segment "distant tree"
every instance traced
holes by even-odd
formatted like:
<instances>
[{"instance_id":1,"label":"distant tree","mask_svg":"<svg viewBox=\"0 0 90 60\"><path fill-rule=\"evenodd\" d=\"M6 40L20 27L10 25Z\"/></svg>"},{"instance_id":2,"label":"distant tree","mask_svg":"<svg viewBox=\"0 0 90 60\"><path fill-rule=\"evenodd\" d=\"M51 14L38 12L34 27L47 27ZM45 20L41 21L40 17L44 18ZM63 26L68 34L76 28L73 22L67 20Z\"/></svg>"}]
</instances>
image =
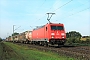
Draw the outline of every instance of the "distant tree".
<instances>
[{"instance_id":1,"label":"distant tree","mask_svg":"<svg viewBox=\"0 0 90 60\"><path fill-rule=\"evenodd\" d=\"M0 43L2 40L2 38L0 38Z\"/></svg>"},{"instance_id":2,"label":"distant tree","mask_svg":"<svg viewBox=\"0 0 90 60\"><path fill-rule=\"evenodd\" d=\"M11 37L10 35L9 37Z\"/></svg>"},{"instance_id":3,"label":"distant tree","mask_svg":"<svg viewBox=\"0 0 90 60\"><path fill-rule=\"evenodd\" d=\"M70 31L72 32L67 32L66 34L68 42L73 43L79 42L82 35L78 32L74 31Z\"/></svg>"},{"instance_id":4,"label":"distant tree","mask_svg":"<svg viewBox=\"0 0 90 60\"><path fill-rule=\"evenodd\" d=\"M70 31L72 32L67 32L66 34L67 38L74 37L80 37L80 39L82 35L78 32L74 31Z\"/></svg>"},{"instance_id":5,"label":"distant tree","mask_svg":"<svg viewBox=\"0 0 90 60\"><path fill-rule=\"evenodd\" d=\"M20 33L15 32L17 33L12 34L12 36L18 35Z\"/></svg>"}]
</instances>

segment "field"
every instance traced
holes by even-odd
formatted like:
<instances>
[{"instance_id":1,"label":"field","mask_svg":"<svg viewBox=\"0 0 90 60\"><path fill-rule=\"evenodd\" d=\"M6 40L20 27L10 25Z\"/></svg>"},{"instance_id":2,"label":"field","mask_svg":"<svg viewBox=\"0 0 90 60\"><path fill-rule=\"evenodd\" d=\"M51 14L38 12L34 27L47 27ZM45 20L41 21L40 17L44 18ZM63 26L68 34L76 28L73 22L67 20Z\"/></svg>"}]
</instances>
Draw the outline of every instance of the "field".
<instances>
[{"instance_id":1,"label":"field","mask_svg":"<svg viewBox=\"0 0 90 60\"><path fill-rule=\"evenodd\" d=\"M2 55L2 51L3 53L2 48L1 43L0 42L0 59Z\"/></svg>"},{"instance_id":2,"label":"field","mask_svg":"<svg viewBox=\"0 0 90 60\"><path fill-rule=\"evenodd\" d=\"M0 43L0 57L1 59L0 60L77 60L73 58L67 57L66 56L61 56L56 53L53 53L54 52L48 51L46 52L46 51L41 51L34 48L29 48L30 47L24 46L24 45L21 46L21 45L17 45L12 43L9 43L9 42L3 42L3 43ZM2 57L2 58L1 57Z\"/></svg>"},{"instance_id":3,"label":"field","mask_svg":"<svg viewBox=\"0 0 90 60\"><path fill-rule=\"evenodd\" d=\"M7 45L1 42L0 43L0 60L22 60L22 57L17 54L14 50L11 49L13 48L11 48Z\"/></svg>"},{"instance_id":4,"label":"field","mask_svg":"<svg viewBox=\"0 0 90 60\"><path fill-rule=\"evenodd\" d=\"M85 37L87 38L82 38L79 40L86 41L87 39L90 40L90 37Z\"/></svg>"}]
</instances>

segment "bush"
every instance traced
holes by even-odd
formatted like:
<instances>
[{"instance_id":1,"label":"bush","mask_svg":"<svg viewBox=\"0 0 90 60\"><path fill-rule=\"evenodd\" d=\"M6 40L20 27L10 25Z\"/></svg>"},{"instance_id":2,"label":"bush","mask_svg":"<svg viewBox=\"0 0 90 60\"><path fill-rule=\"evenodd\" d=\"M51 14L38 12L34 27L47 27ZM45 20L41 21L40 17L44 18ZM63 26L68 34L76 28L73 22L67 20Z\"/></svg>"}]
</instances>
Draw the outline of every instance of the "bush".
<instances>
[{"instance_id":1,"label":"bush","mask_svg":"<svg viewBox=\"0 0 90 60\"><path fill-rule=\"evenodd\" d=\"M2 40L3 39L0 39L0 43Z\"/></svg>"},{"instance_id":2,"label":"bush","mask_svg":"<svg viewBox=\"0 0 90 60\"><path fill-rule=\"evenodd\" d=\"M86 43L89 44L90 44L90 39L86 39Z\"/></svg>"},{"instance_id":3,"label":"bush","mask_svg":"<svg viewBox=\"0 0 90 60\"><path fill-rule=\"evenodd\" d=\"M80 41L80 39L79 38L71 37L72 38L67 38L67 43L73 44L74 43L79 43Z\"/></svg>"}]
</instances>

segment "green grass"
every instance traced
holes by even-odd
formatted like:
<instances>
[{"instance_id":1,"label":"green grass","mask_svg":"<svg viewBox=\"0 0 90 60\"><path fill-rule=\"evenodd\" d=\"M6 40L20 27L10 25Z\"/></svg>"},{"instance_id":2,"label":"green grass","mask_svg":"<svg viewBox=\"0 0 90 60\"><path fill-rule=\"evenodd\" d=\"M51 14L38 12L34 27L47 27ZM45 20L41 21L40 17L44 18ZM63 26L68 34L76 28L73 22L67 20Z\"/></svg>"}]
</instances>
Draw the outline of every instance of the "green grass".
<instances>
[{"instance_id":1,"label":"green grass","mask_svg":"<svg viewBox=\"0 0 90 60\"><path fill-rule=\"evenodd\" d=\"M0 44L0 60L22 60L22 56L19 56L16 52L12 50L13 49L8 46L8 45L1 43Z\"/></svg>"},{"instance_id":2,"label":"green grass","mask_svg":"<svg viewBox=\"0 0 90 60\"><path fill-rule=\"evenodd\" d=\"M19 56L22 56L23 60L76 60L76 59L64 56L61 56L56 53L53 53L49 51L48 52L40 51L36 49L31 49L26 46L20 46L12 43L6 42L4 42L5 44L9 46L17 53L18 53Z\"/></svg>"},{"instance_id":3,"label":"green grass","mask_svg":"<svg viewBox=\"0 0 90 60\"><path fill-rule=\"evenodd\" d=\"M3 52L1 44L1 41L0 44L0 59L2 56L2 52Z\"/></svg>"},{"instance_id":4,"label":"green grass","mask_svg":"<svg viewBox=\"0 0 90 60\"><path fill-rule=\"evenodd\" d=\"M71 45L76 46L90 46L90 44L84 43L74 43Z\"/></svg>"}]
</instances>

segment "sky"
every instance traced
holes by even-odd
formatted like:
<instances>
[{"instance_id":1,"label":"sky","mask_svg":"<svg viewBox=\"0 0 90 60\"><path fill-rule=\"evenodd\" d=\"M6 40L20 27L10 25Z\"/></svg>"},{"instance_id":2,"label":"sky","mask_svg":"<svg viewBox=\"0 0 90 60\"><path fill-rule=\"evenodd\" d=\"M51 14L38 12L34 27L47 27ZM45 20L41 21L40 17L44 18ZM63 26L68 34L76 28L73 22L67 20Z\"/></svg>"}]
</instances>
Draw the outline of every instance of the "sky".
<instances>
[{"instance_id":1,"label":"sky","mask_svg":"<svg viewBox=\"0 0 90 60\"><path fill-rule=\"evenodd\" d=\"M14 26L14 32L22 33L23 32L29 30L31 30L37 26L41 26L46 24L47 23L48 23L47 19L48 15L45 13L55 13L52 17L50 21L53 23L63 23L65 27L65 31L67 32L74 31L80 32L83 36L88 35L90 35L90 0L0 0L0 36L1 38L5 38L9 36L13 33L13 24Z\"/></svg>"}]
</instances>

